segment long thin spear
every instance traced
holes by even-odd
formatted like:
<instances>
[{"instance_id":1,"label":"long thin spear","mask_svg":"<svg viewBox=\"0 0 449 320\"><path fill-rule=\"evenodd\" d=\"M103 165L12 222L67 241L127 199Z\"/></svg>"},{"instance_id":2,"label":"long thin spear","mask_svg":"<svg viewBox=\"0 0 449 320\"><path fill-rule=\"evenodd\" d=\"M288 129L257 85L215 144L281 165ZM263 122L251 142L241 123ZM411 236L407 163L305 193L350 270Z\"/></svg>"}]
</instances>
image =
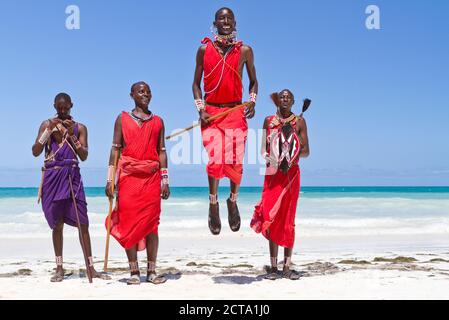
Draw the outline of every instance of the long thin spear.
<instances>
[{"instance_id":1,"label":"long thin spear","mask_svg":"<svg viewBox=\"0 0 449 320\"><path fill-rule=\"evenodd\" d=\"M73 200L74 207L77 221L77 226L79 234L82 249L85 261L86 268L86 272L88 277L89 283L92 283L92 276L86 251L84 239L81 229L80 220L74 192L73 189L72 181L72 177L69 173L69 182L72 200Z\"/></svg>"},{"instance_id":2,"label":"long thin spear","mask_svg":"<svg viewBox=\"0 0 449 320\"><path fill-rule=\"evenodd\" d=\"M250 102L247 102L240 105L235 106L223 112L213 116L207 119L207 122L209 122L224 116L246 106L250 104ZM174 137L190 130L196 127L201 125L201 121L198 121L197 123L189 127L183 129L173 134L166 137L165 136L166 141Z\"/></svg>"},{"instance_id":3,"label":"long thin spear","mask_svg":"<svg viewBox=\"0 0 449 320\"><path fill-rule=\"evenodd\" d=\"M107 231L106 246L105 251L104 268L104 272L107 272L108 258L109 248L110 232L111 226L111 222L113 203L113 197L109 199L109 210L107 222ZM115 181L115 177L117 166L118 159L119 155L118 156L119 151L117 149L115 155L114 160L114 164L112 176L112 195L114 195Z\"/></svg>"}]
</instances>

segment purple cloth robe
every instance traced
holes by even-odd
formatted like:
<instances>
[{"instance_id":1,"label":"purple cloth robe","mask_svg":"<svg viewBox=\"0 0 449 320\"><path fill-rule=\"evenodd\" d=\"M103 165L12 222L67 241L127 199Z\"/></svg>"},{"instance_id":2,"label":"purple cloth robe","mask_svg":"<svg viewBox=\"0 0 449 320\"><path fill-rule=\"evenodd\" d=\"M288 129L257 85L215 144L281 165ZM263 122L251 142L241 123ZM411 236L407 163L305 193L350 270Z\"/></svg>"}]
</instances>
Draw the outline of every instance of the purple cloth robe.
<instances>
[{"instance_id":1,"label":"purple cloth robe","mask_svg":"<svg viewBox=\"0 0 449 320\"><path fill-rule=\"evenodd\" d=\"M71 177L80 221L81 225L88 225L87 206L84 189L78 164L78 159L71 147L67 141L60 147L52 135L49 144L46 145L46 154L48 154L50 147L55 156L44 163L44 172L42 188L42 206L47 222L51 229L55 228L58 222L62 220L65 223L71 226L77 226L76 214L71 193L69 181L69 177ZM77 136L79 131L78 124L75 124L74 134Z\"/></svg>"}]
</instances>

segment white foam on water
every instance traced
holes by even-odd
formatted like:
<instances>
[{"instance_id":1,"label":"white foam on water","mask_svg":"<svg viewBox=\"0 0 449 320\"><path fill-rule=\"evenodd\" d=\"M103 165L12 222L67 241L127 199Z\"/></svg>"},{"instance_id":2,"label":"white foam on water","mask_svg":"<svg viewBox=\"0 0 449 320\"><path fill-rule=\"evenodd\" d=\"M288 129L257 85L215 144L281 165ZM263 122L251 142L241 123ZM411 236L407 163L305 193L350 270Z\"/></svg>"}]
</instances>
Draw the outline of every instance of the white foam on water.
<instances>
[{"instance_id":1,"label":"white foam on water","mask_svg":"<svg viewBox=\"0 0 449 320\"><path fill-rule=\"evenodd\" d=\"M357 197L325 198L305 198L300 198L298 205L296 224L296 232L302 236L339 236L362 235L382 235L449 234L449 199L416 199L396 197L384 198ZM36 198L7 198L0 201L0 237L48 237L50 231L41 208L36 202ZM172 199L162 202L162 208L160 230L161 234L165 232L187 237L193 232L208 232L207 222L208 208L208 201L197 197L187 197L180 199ZM104 222L107 216L108 200L102 197L88 198L90 230L92 236L105 236ZM255 197L243 198L239 200L239 206L242 217L242 232L250 231L249 224L257 201ZM227 228L227 213L225 200L221 199L220 204L220 212L223 228ZM77 236L76 228L66 228L64 234Z\"/></svg>"},{"instance_id":2,"label":"white foam on water","mask_svg":"<svg viewBox=\"0 0 449 320\"><path fill-rule=\"evenodd\" d=\"M414 217L449 216L449 199L420 199L398 198L361 198L312 198L300 199L298 207L297 215L302 216L343 217L368 217L405 217Z\"/></svg>"},{"instance_id":3,"label":"white foam on water","mask_svg":"<svg viewBox=\"0 0 449 320\"><path fill-rule=\"evenodd\" d=\"M433 218L398 218L371 218L349 219L334 219L318 218L296 219L296 232L300 232L302 236L342 236L365 235L409 235L428 234L443 235L449 233L449 218L445 217Z\"/></svg>"},{"instance_id":4,"label":"white foam on water","mask_svg":"<svg viewBox=\"0 0 449 320\"><path fill-rule=\"evenodd\" d=\"M163 206L172 207L192 207L201 206L205 205L205 202L197 201L166 201L168 202L163 202Z\"/></svg>"}]
</instances>

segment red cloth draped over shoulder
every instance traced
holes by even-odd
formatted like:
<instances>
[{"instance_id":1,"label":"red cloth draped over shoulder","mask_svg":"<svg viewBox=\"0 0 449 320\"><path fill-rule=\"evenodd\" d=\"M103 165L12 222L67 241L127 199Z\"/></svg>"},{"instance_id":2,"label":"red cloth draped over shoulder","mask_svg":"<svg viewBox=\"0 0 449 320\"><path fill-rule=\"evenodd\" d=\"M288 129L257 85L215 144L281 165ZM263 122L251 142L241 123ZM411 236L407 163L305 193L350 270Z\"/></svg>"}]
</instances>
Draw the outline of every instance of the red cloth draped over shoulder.
<instances>
[{"instance_id":1,"label":"red cloth draped over shoulder","mask_svg":"<svg viewBox=\"0 0 449 320\"><path fill-rule=\"evenodd\" d=\"M300 189L300 171L298 163L299 157L289 170L285 174L280 169L273 171L272 167L267 167L261 199L255 208L250 227L257 233L261 233L266 238L285 248L293 248L295 237L295 218ZM280 126L272 128L268 128L267 137L280 133ZM269 146L266 150L270 150Z\"/></svg>"},{"instance_id":2,"label":"red cloth draped over shoulder","mask_svg":"<svg viewBox=\"0 0 449 320\"><path fill-rule=\"evenodd\" d=\"M123 148L121 157L119 161L117 175L118 179L117 186L118 193L117 204L112 214L112 221L111 234L126 250L137 244L138 250L144 250L146 246L145 236L158 232L161 208L161 181L159 169L159 156L157 148L162 125L161 119L155 114L151 120L144 122L140 127L127 112L122 112L122 131L125 148Z\"/></svg>"},{"instance_id":3,"label":"red cloth draped over shoulder","mask_svg":"<svg viewBox=\"0 0 449 320\"><path fill-rule=\"evenodd\" d=\"M235 183L240 185L243 171L242 166L248 127L243 108L231 113L226 116L215 120L206 125L201 128L202 132L203 144L209 156L209 160L206 170L209 176L220 179L226 176ZM206 45L203 63L204 77L204 86L206 106L206 112L213 116L225 111L229 108L222 108L210 105L208 103L220 104L233 103L240 103L242 100L242 80L239 71L240 55L242 43L240 42L234 45L224 57L219 53L213 42L207 37L201 42Z\"/></svg>"},{"instance_id":4,"label":"red cloth draped over shoulder","mask_svg":"<svg viewBox=\"0 0 449 320\"><path fill-rule=\"evenodd\" d=\"M221 104L241 101L243 91L242 80L239 69L242 42L236 43L227 53L225 57L222 56L217 49L211 39L206 38L201 42L206 45L206 47L203 62L204 77L203 78L206 104L209 103Z\"/></svg>"}]
</instances>

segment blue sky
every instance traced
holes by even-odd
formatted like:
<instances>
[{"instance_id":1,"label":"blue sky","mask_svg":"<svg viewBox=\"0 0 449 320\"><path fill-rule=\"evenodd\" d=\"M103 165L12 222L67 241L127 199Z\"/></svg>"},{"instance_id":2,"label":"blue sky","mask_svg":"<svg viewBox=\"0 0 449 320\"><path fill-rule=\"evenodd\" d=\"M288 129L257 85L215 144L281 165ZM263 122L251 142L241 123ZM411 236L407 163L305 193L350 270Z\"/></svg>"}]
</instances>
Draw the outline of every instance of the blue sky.
<instances>
[{"instance_id":1,"label":"blue sky","mask_svg":"<svg viewBox=\"0 0 449 320\"><path fill-rule=\"evenodd\" d=\"M331 1L210 1L73 1L3 1L0 13L0 117L3 121L0 131L3 145L0 161L0 186L34 186L38 184L43 158L32 158L31 147L41 121L53 115L52 101L55 94L63 90L71 95L75 104L73 114L76 119L89 127L90 157L82 166L86 185L99 186L104 184L114 119L121 110L130 110L133 106L128 94L130 85L137 80L146 80L152 86L153 96L150 108L164 119L167 131L187 126L196 118L191 89L196 49L204 36L210 36L209 28L216 10L222 6L230 6L236 13L238 37L253 48L259 83L259 94L256 117L250 121L250 128L260 128L265 117L275 111L268 97L271 92L287 87L295 93L299 110L301 100L308 96L313 102L307 117L312 155L302 161L302 181L304 185L447 185L449 180L449 60L449 1ZM204 165L171 166L171 182L175 185L207 185ZM365 26L365 9L370 3L380 7L381 30L368 30ZM72 4L78 5L81 12L81 30L67 30L65 8ZM258 174L258 166L247 166L242 185L261 185L263 177ZM245 77L245 97L249 96Z\"/></svg>"}]
</instances>

